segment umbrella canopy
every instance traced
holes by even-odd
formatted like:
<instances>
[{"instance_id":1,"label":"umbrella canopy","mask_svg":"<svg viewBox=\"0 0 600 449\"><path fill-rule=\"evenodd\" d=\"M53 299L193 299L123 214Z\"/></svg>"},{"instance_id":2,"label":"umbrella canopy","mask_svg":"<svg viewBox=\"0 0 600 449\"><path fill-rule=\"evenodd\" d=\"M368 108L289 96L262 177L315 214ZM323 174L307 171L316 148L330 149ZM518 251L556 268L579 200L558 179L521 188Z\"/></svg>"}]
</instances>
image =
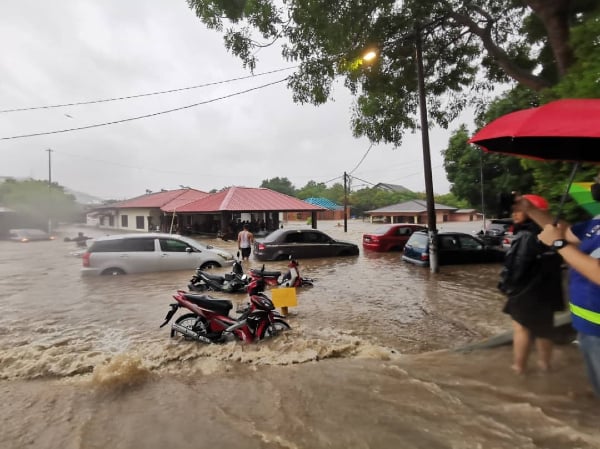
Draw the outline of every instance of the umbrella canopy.
<instances>
[{"instance_id":1,"label":"umbrella canopy","mask_svg":"<svg viewBox=\"0 0 600 449\"><path fill-rule=\"evenodd\" d=\"M594 200L591 193L590 188L593 183L589 182L574 182L569 188L569 192L570 196L574 199L576 203L593 216L600 215L600 203Z\"/></svg>"},{"instance_id":2,"label":"umbrella canopy","mask_svg":"<svg viewBox=\"0 0 600 449\"><path fill-rule=\"evenodd\" d=\"M489 152L495 152L543 160L553 160L583 162L600 162L600 99L562 99L534 108L519 111L505 115L491 122L474 135L469 141Z\"/></svg>"}]
</instances>

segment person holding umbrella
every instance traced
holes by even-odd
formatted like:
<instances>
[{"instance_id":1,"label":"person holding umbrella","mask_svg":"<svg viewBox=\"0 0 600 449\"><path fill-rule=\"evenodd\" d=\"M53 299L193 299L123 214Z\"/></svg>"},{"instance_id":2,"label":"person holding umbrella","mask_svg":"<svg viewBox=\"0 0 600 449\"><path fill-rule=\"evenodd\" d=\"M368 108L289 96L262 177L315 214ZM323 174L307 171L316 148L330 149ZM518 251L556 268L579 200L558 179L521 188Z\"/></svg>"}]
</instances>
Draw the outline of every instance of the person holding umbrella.
<instances>
[{"instance_id":1,"label":"person holding umbrella","mask_svg":"<svg viewBox=\"0 0 600 449\"><path fill-rule=\"evenodd\" d=\"M508 297L502 312L511 315L513 326L513 362L512 369L518 374L523 374L526 369L530 351L534 341L538 355L538 365L542 371L548 371L551 367L551 360L553 345L551 338L554 327L554 312L564 309L561 268L562 258L548 247L538 240L537 235L541 230L539 226L531 220L527 214L521 210L513 210L512 216L514 224L513 232L515 236L506 255L498 287ZM528 194L523 196L528 202L541 210L548 210L548 202L541 196Z\"/></svg>"},{"instance_id":2,"label":"person holding umbrella","mask_svg":"<svg viewBox=\"0 0 600 449\"><path fill-rule=\"evenodd\" d=\"M563 258L570 268L569 285L570 308L573 326L578 332L579 347L582 353L590 382L596 395L600 398L600 216L572 225L562 220L554 225L554 220L547 210L540 209L530 202L524 195L516 199L514 208L524 212L543 228L538 237L541 242L554 248ZM600 175L591 186L591 192L595 201L600 201Z\"/></svg>"}]
</instances>

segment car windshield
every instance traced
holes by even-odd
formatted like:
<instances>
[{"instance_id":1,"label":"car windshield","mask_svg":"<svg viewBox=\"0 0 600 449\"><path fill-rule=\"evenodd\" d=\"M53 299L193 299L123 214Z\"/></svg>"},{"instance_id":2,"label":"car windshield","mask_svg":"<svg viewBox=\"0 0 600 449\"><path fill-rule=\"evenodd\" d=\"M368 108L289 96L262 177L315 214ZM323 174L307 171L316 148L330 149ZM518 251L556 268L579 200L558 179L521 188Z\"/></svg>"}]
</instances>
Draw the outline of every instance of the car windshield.
<instances>
[{"instance_id":1,"label":"car windshield","mask_svg":"<svg viewBox=\"0 0 600 449\"><path fill-rule=\"evenodd\" d=\"M409 239L407 243L407 245L408 245L414 248L425 249L427 248L428 242L428 235L425 233L414 233Z\"/></svg>"}]
</instances>

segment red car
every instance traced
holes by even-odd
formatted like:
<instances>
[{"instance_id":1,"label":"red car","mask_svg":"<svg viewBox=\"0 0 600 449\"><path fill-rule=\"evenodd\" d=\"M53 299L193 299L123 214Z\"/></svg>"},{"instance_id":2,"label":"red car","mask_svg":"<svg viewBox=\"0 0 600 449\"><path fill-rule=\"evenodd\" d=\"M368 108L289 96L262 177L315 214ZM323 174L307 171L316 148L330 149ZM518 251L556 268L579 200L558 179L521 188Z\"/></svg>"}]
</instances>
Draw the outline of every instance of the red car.
<instances>
[{"instance_id":1,"label":"red car","mask_svg":"<svg viewBox=\"0 0 600 449\"><path fill-rule=\"evenodd\" d=\"M379 252L402 251L407 241L414 232L428 229L424 226L415 224L399 223L396 224L382 225L370 233L364 234L362 240L364 249Z\"/></svg>"}]
</instances>

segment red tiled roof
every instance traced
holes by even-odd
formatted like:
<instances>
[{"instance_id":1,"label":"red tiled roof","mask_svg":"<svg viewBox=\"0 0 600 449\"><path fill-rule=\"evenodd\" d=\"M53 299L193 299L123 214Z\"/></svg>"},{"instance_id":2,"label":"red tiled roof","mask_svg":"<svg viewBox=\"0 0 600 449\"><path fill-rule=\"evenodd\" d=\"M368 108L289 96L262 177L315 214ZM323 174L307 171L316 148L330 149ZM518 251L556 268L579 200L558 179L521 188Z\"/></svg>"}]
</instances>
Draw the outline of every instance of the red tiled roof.
<instances>
[{"instance_id":1,"label":"red tiled roof","mask_svg":"<svg viewBox=\"0 0 600 449\"><path fill-rule=\"evenodd\" d=\"M210 196L210 194L205 192L198 191L193 189L188 189L180 195L161 207L161 210L165 212L173 212L179 210L179 208L191 202Z\"/></svg>"},{"instance_id":2,"label":"red tiled roof","mask_svg":"<svg viewBox=\"0 0 600 449\"><path fill-rule=\"evenodd\" d=\"M230 187L230 188L195 201L186 204L178 208L176 212L209 212L232 211L246 212L253 211L321 211L326 209L278 192L265 188Z\"/></svg>"},{"instance_id":3,"label":"red tiled roof","mask_svg":"<svg viewBox=\"0 0 600 449\"><path fill-rule=\"evenodd\" d=\"M164 191L140 196L135 198L109 205L114 208L158 208L171 207L171 212L174 204L175 206L200 199L209 195L208 193L193 189L178 189L176 190Z\"/></svg>"}]
</instances>

